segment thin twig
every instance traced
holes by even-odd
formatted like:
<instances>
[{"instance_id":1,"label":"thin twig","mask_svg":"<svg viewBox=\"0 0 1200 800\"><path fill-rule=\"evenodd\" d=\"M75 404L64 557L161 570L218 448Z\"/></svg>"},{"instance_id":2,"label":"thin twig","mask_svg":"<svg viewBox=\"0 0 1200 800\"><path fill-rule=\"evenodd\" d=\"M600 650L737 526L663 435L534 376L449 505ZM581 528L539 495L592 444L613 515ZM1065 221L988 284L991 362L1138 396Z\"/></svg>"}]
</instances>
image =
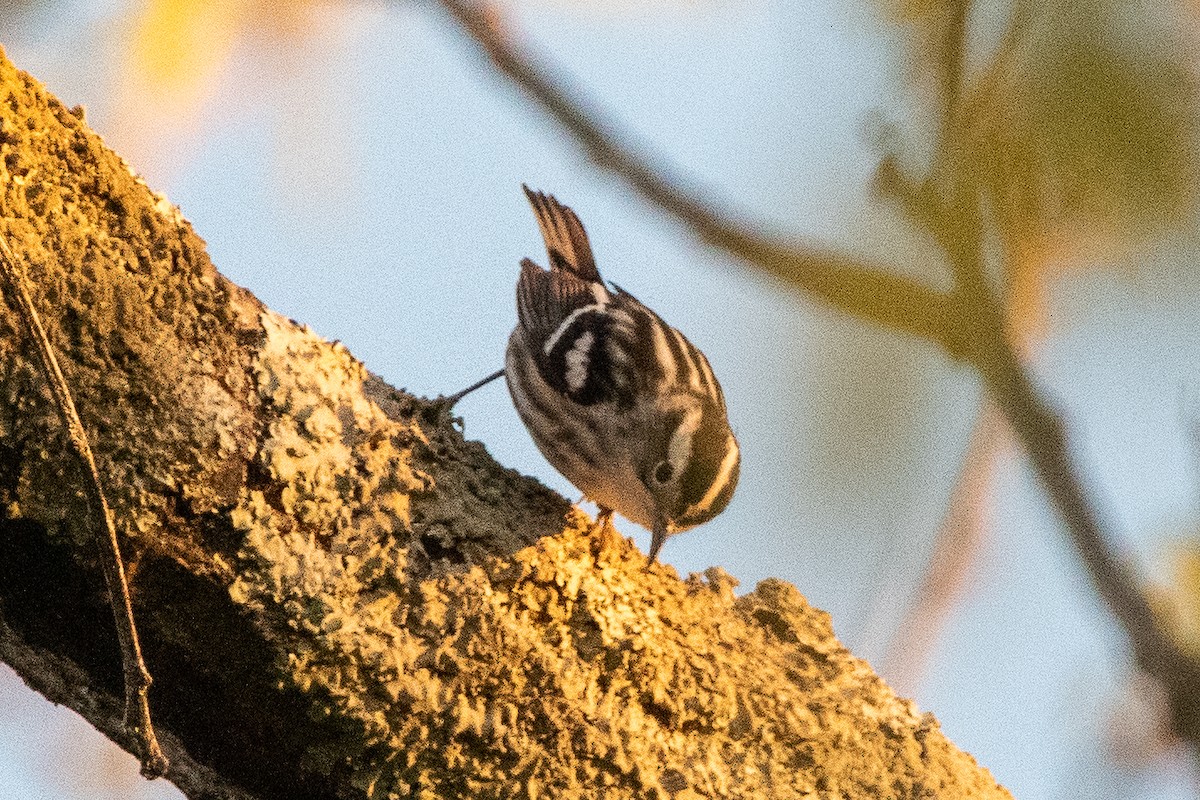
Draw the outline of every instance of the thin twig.
<instances>
[{"instance_id":1,"label":"thin twig","mask_svg":"<svg viewBox=\"0 0 1200 800\"><path fill-rule=\"evenodd\" d=\"M169 763L158 742L152 724L147 696L152 679L143 661L116 532L87 436L39 316L26 287L24 275L4 236L0 235L0 276L13 299L23 327L32 340L42 372L49 386L72 447L86 468L89 506L99 523L94 532L115 621L122 656L126 697L125 726L138 747L142 773L148 777L156 777L166 773Z\"/></svg>"},{"instance_id":2,"label":"thin twig","mask_svg":"<svg viewBox=\"0 0 1200 800\"><path fill-rule=\"evenodd\" d=\"M629 144L634 138L602 114L578 89L568 89L564 83L547 77L562 71L539 64L532 52L521 49L503 34L488 6L469 0L440 0L444 8L501 73L505 75L564 127L598 165L616 174L655 205L677 218L704 240L807 292L812 296L850 315L942 344L954 354L953 326L947 315L950 307L944 294L920 283L839 253L815 247L791 246L771 239L746 226L732 223L729 215L716 212L712 204L701 201L702 192L686 189L683 181L661 162Z\"/></svg>"},{"instance_id":3,"label":"thin twig","mask_svg":"<svg viewBox=\"0 0 1200 800\"><path fill-rule=\"evenodd\" d=\"M437 402L438 406L448 411L467 395L505 375L505 370L501 369L476 382L462 390L448 396L439 398Z\"/></svg>"}]
</instances>

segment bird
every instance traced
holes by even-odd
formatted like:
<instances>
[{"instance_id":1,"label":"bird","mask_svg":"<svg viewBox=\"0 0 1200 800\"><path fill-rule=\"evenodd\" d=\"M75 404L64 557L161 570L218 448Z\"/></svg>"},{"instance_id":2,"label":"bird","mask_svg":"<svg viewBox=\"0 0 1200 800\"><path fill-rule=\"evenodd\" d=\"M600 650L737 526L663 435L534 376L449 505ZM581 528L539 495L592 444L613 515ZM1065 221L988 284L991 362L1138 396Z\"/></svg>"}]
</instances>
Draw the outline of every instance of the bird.
<instances>
[{"instance_id":1,"label":"bird","mask_svg":"<svg viewBox=\"0 0 1200 800\"><path fill-rule=\"evenodd\" d=\"M523 186L546 247L548 270L527 257L521 261L516 290L517 323L509 338L504 368L448 399L450 404L490 381L504 376L517 413L547 461L599 508L598 521L607 527L614 512L652 531L647 567L655 562L667 537L711 520L726 508L738 484L741 462L740 446L730 426L723 392L706 357L684 335L624 289L601 279L585 229L575 212L551 195Z\"/></svg>"}]
</instances>

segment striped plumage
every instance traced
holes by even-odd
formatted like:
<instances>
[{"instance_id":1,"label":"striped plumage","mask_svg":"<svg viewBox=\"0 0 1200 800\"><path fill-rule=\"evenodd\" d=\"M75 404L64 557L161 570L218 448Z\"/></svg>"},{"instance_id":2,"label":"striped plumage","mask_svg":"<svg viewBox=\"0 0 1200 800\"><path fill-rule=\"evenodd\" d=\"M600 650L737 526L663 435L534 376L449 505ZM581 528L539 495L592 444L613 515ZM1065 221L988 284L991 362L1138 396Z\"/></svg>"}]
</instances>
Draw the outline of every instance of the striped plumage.
<instances>
[{"instance_id":1,"label":"striped plumage","mask_svg":"<svg viewBox=\"0 0 1200 800\"><path fill-rule=\"evenodd\" d=\"M575 213L553 197L526 189L550 257L550 270L523 259L517 289L518 323L509 340L504 373L516 408L534 440L549 462L606 513L612 510L653 531L650 561L654 560L667 536L707 521L725 509L737 484L741 452L728 424L724 396L705 356L675 329L630 294L616 286L606 287L598 272L584 228Z\"/></svg>"}]
</instances>

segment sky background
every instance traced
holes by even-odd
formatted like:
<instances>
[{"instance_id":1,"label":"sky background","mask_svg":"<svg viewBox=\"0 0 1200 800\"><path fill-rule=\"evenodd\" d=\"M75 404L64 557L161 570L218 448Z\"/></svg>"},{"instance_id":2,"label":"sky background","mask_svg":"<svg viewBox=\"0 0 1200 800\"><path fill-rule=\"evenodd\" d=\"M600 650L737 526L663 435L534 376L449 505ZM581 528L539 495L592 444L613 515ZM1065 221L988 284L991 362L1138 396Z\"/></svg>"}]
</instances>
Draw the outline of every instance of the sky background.
<instances>
[{"instance_id":1,"label":"sky background","mask_svg":"<svg viewBox=\"0 0 1200 800\"><path fill-rule=\"evenodd\" d=\"M434 4L201 2L181 15L179 2L0 2L0 46L68 105L84 104L89 124L195 225L219 270L276 309L339 341L390 383L425 396L449 393L500 367L515 314L513 290L520 258L544 253L520 184L551 191L581 214L604 276L631 290L704 349L723 385L744 458L738 494L721 518L669 541L662 556L683 575L719 564L749 589L766 576L784 577L831 615L841 640L877 667L920 580L981 406L978 382L935 348L836 314L711 249L585 160L576 146L479 60ZM709 196L775 233L826 243L936 281L941 274L932 245L869 192L882 125L913 129L903 30L876 2L677 1L648 8L628 1L592 4L545 0L504 5L506 24ZM1003 447L994 467L986 540L972 563L966 588L910 692L956 742L1022 800L1193 797L1194 769L1178 748L1153 746L1153 718L1132 675L1123 636L1097 598L1023 457ZM1054 282L1046 300L1050 326L1030 360L1040 385L1067 418L1074 456L1122 551L1158 581L1168 582L1175 543L1200 529L1196 444L1186 426L1200 414L1200 295L1194 226L1168 236L1144 237L1104 264L1078 263ZM180 797L177 789L138 778L136 764L69 711L53 707L0 666L0 800ZM494 457L574 498L578 495L540 456L497 383L461 403L467 437L482 440ZM618 527L648 547L649 534L625 522Z\"/></svg>"}]
</instances>

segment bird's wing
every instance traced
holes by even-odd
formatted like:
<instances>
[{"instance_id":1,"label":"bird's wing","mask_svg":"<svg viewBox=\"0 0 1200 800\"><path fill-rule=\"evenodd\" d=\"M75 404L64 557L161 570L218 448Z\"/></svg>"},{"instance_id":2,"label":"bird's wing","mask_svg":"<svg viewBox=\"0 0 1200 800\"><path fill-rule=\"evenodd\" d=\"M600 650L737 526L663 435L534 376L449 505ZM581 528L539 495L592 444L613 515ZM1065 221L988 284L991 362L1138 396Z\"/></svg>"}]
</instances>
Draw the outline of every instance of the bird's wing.
<instances>
[{"instance_id":1,"label":"bird's wing","mask_svg":"<svg viewBox=\"0 0 1200 800\"><path fill-rule=\"evenodd\" d=\"M566 397L583 405L619 399L620 387L629 384L629 378L613 360L610 339L615 331L609 303L611 297L602 285L582 280L571 273L561 270L547 271L525 258L517 288L519 328L543 380Z\"/></svg>"}]
</instances>

